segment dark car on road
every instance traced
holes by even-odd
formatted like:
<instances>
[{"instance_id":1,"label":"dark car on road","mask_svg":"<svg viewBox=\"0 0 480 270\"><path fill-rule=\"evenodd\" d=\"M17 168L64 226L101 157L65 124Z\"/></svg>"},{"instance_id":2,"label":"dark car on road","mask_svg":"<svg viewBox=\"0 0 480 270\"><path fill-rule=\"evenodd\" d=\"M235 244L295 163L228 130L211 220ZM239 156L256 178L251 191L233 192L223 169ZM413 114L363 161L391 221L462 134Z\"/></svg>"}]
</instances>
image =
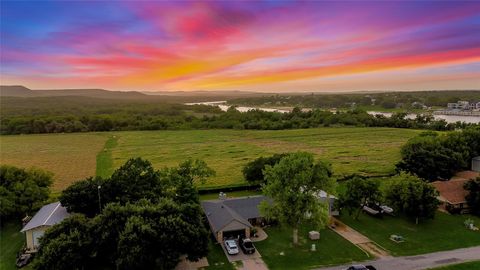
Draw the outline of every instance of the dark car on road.
<instances>
[{"instance_id":1,"label":"dark car on road","mask_svg":"<svg viewBox=\"0 0 480 270\"><path fill-rule=\"evenodd\" d=\"M376 268L370 265L365 266L363 265L353 265L346 269L347 270L376 270Z\"/></svg>"},{"instance_id":2,"label":"dark car on road","mask_svg":"<svg viewBox=\"0 0 480 270\"><path fill-rule=\"evenodd\" d=\"M239 243L240 247L245 254L251 254L255 253L255 248L251 240L247 238L243 239L240 239Z\"/></svg>"}]
</instances>

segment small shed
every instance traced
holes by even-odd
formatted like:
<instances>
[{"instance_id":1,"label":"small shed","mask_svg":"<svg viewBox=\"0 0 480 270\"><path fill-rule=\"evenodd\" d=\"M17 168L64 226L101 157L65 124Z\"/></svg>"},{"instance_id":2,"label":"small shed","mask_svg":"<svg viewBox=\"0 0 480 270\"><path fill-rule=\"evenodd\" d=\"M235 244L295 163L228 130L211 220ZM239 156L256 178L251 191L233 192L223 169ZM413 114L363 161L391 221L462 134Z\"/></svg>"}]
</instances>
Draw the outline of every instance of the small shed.
<instances>
[{"instance_id":1,"label":"small shed","mask_svg":"<svg viewBox=\"0 0 480 270\"><path fill-rule=\"evenodd\" d=\"M62 221L70 215L67 211L66 208L61 205L59 201L51 204L44 205L22 229L21 232L24 232L26 237L26 245L27 251L32 252L36 252L39 246L39 238L43 236L45 231L50 227Z\"/></svg>"},{"instance_id":2,"label":"small shed","mask_svg":"<svg viewBox=\"0 0 480 270\"><path fill-rule=\"evenodd\" d=\"M472 158L471 166L471 170L476 172L480 172L480 156Z\"/></svg>"}]
</instances>

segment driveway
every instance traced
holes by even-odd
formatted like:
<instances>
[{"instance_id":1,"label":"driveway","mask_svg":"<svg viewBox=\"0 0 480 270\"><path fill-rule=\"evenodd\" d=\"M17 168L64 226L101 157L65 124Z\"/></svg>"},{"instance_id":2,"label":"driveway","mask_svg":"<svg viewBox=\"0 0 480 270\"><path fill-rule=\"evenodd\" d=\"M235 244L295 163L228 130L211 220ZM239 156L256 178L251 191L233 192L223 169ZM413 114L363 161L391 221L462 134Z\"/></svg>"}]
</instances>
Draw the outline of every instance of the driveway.
<instances>
[{"instance_id":1,"label":"driveway","mask_svg":"<svg viewBox=\"0 0 480 270\"><path fill-rule=\"evenodd\" d=\"M255 253L251 254L245 254L239 247L239 253L235 255L229 255L223 243L221 244L222 248L229 262L240 261L250 260L254 259L261 258L261 256L257 249L256 251L255 249Z\"/></svg>"},{"instance_id":2,"label":"driveway","mask_svg":"<svg viewBox=\"0 0 480 270\"><path fill-rule=\"evenodd\" d=\"M255 259L251 259L242 261L243 266L239 268L236 269L239 270L268 270L268 268L261 258L257 258Z\"/></svg>"},{"instance_id":3,"label":"driveway","mask_svg":"<svg viewBox=\"0 0 480 270\"><path fill-rule=\"evenodd\" d=\"M387 270L391 269L400 270L418 270L431 268L471 261L480 260L480 246L467 248L432 253L412 256L385 258L372 261L362 262L358 264L373 265L379 270ZM342 270L347 268L354 263L351 264L333 267L319 268L317 270Z\"/></svg>"}]
</instances>

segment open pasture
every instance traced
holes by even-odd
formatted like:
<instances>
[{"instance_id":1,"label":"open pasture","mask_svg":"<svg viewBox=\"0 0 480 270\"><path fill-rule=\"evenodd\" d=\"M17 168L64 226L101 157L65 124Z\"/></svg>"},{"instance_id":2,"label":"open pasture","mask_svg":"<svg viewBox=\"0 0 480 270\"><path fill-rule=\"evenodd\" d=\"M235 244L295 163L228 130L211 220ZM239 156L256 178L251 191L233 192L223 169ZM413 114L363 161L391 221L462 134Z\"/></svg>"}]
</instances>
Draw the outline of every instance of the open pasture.
<instances>
[{"instance_id":1,"label":"open pasture","mask_svg":"<svg viewBox=\"0 0 480 270\"><path fill-rule=\"evenodd\" d=\"M0 164L6 164L21 167L37 167L54 173L54 178L53 191L59 191L65 188L75 181L95 174L96 162L96 156L103 149L107 136L101 133L78 133L76 134L21 135L0 137Z\"/></svg>"},{"instance_id":2,"label":"open pasture","mask_svg":"<svg viewBox=\"0 0 480 270\"><path fill-rule=\"evenodd\" d=\"M394 171L394 165L400 158L399 150L401 145L421 131L408 129L376 128L344 128L334 127L326 128L269 131L247 130L190 130L168 131L138 131L95 133L1 136L1 163L24 167L37 166L55 173L54 189L58 191L66 187L75 180L98 174L105 177L131 157L140 157L150 160L156 168L174 166L188 158L204 159L216 172L216 176L211 178L203 186L207 187L244 184L241 170L246 163L260 156L293 151L308 151L314 153L317 158L330 161L336 176L340 177L347 174L360 173L367 175L385 175Z\"/></svg>"},{"instance_id":3,"label":"open pasture","mask_svg":"<svg viewBox=\"0 0 480 270\"><path fill-rule=\"evenodd\" d=\"M174 166L188 158L197 158L202 159L217 172L216 176L208 180L205 186L220 186L244 183L241 169L246 163L260 156L277 153L297 151L306 151L313 152L317 158L325 159L331 162L335 175L340 176L353 173L362 173L368 175L384 175L394 171L394 165L400 158L399 149L407 140L420 132L415 130L380 128L319 128L313 129L269 131L235 130L207 130L127 132L115 133L118 139L116 147L112 148L111 153L113 168L118 167L131 157L142 157L151 161L155 167Z\"/></svg>"}]
</instances>

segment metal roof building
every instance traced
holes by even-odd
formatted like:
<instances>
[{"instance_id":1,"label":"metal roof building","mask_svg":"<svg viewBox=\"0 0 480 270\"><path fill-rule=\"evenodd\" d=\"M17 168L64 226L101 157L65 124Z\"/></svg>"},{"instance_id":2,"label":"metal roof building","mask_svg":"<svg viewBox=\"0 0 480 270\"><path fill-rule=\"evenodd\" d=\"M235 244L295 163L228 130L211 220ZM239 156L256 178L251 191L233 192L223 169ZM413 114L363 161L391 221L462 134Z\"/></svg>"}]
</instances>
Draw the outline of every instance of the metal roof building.
<instances>
[{"instance_id":1,"label":"metal roof building","mask_svg":"<svg viewBox=\"0 0 480 270\"><path fill-rule=\"evenodd\" d=\"M70 215L67 211L68 210L59 203L61 202L56 202L54 203L48 204L42 207L33 217L23 228L20 232L25 232L26 236L26 240L27 248L32 251L36 251L39 245L39 238L44 235L45 230L54 225L62 221Z\"/></svg>"}]
</instances>

